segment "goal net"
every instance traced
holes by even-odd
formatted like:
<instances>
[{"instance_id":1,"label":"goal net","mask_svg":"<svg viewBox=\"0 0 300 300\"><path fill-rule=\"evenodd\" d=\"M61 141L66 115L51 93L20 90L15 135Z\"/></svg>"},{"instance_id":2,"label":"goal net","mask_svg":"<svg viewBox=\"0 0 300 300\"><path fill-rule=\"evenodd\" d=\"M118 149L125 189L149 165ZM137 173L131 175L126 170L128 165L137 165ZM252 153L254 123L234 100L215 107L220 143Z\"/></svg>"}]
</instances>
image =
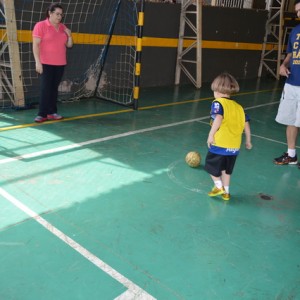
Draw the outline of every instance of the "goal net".
<instances>
[{"instance_id":1,"label":"goal net","mask_svg":"<svg viewBox=\"0 0 300 300\"><path fill-rule=\"evenodd\" d=\"M141 0L64 0L60 2L63 7L64 17L62 22L71 29L74 43L73 48L67 51L67 64L62 82L59 87L59 101L71 101L93 97L109 100L124 105L132 105L134 100L136 53L137 27L139 9ZM45 19L47 7L54 1L38 0L31 1L25 0L15 0L14 5L21 65L22 78L26 103L31 104L37 103L39 99L39 79L35 69L35 64L32 49L32 30L36 22ZM6 53L8 47L4 45L5 41L5 29L2 29L2 40L0 46L0 66L9 64L10 56ZM5 25L5 2L14 0L0 0L1 24ZM0 100L3 104L10 89L2 91ZM9 84L9 70L4 70Z\"/></svg>"}]
</instances>

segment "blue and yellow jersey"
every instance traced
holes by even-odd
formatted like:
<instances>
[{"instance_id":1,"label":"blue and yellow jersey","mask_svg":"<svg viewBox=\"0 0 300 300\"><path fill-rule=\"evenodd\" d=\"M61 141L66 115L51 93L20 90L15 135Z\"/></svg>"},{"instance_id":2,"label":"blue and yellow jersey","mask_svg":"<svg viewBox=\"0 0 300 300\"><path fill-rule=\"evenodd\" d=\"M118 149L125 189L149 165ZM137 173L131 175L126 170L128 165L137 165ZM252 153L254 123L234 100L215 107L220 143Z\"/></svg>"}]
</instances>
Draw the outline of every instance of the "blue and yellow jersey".
<instances>
[{"instance_id":1,"label":"blue and yellow jersey","mask_svg":"<svg viewBox=\"0 0 300 300\"><path fill-rule=\"evenodd\" d=\"M214 138L216 143L210 147L209 151L216 154L225 155L238 155L241 144L242 139L242 135L245 126L245 122L250 120L248 116L245 113L243 107L233 100L226 98L218 98L213 101L211 109L211 123L214 119L217 114L224 116L219 130L215 134Z\"/></svg>"}]
</instances>

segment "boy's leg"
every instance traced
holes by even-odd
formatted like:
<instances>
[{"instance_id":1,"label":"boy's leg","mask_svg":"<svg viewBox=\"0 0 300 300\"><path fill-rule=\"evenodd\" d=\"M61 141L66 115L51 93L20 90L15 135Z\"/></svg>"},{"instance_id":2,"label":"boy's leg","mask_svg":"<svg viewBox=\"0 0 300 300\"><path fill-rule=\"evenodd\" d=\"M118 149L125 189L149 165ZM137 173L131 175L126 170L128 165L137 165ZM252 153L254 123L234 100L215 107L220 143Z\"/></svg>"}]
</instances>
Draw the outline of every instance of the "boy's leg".
<instances>
[{"instance_id":1,"label":"boy's leg","mask_svg":"<svg viewBox=\"0 0 300 300\"><path fill-rule=\"evenodd\" d=\"M230 176L230 174L226 174L225 170L223 171L222 172L221 179L223 183L223 186L229 187L230 183L231 174Z\"/></svg>"},{"instance_id":2,"label":"boy's leg","mask_svg":"<svg viewBox=\"0 0 300 300\"><path fill-rule=\"evenodd\" d=\"M230 174L226 174L226 171L222 171L222 175L221 176L223 184L224 192L222 195L223 200L227 200L226 201L230 200L230 195L229 188L231 175Z\"/></svg>"},{"instance_id":3,"label":"boy's leg","mask_svg":"<svg viewBox=\"0 0 300 300\"><path fill-rule=\"evenodd\" d=\"M212 175L210 175L214 183L214 185L213 189L207 194L212 197L224 194L225 190L224 192L223 184L221 178L222 177L216 177Z\"/></svg>"}]
</instances>

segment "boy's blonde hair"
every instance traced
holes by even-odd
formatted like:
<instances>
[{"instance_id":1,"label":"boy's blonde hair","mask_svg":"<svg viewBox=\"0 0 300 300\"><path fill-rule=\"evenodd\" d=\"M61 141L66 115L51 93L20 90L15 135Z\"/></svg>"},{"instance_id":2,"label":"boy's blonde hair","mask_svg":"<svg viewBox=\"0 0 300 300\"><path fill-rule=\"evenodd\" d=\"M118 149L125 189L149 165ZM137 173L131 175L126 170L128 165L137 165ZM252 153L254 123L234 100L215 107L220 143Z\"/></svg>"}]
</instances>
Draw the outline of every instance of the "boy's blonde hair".
<instances>
[{"instance_id":1,"label":"boy's blonde hair","mask_svg":"<svg viewBox=\"0 0 300 300\"><path fill-rule=\"evenodd\" d=\"M239 85L235 78L231 75L228 73L225 72L221 74L214 79L211 85L211 90L215 92L217 92L228 95L231 95L235 93L239 92Z\"/></svg>"}]
</instances>

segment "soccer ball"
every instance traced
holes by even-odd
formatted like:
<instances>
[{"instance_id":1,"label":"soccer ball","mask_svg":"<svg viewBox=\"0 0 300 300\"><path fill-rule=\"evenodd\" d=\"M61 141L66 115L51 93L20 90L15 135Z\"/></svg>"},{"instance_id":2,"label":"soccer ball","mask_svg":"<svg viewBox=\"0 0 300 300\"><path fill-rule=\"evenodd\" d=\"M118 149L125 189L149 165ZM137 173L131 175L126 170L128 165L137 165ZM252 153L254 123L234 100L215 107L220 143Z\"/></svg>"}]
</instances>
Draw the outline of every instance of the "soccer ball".
<instances>
[{"instance_id":1,"label":"soccer ball","mask_svg":"<svg viewBox=\"0 0 300 300\"><path fill-rule=\"evenodd\" d=\"M196 151L192 151L190 152L186 155L185 160L186 162L189 166L194 168L199 166L201 162L201 155Z\"/></svg>"}]
</instances>

